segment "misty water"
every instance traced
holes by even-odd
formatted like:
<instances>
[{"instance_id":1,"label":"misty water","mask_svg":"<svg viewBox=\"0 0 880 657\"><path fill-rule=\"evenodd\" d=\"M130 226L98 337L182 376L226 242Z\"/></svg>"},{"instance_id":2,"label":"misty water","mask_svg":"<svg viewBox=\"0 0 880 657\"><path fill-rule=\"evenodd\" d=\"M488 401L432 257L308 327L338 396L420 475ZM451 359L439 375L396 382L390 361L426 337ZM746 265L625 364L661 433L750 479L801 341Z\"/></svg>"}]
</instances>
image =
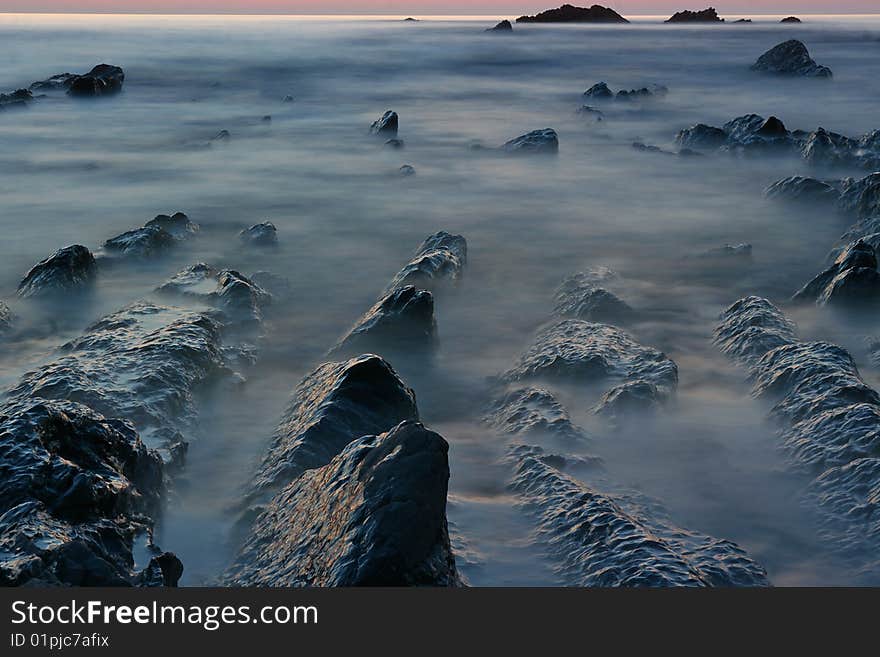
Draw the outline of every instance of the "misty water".
<instances>
[{"instance_id":1,"label":"misty water","mask_svg":"<svg viewBox=\"0 0 880 657\"><path fill-rule=\"evenodd\" d=\"M248 273L264 269L290 278L292 294L269 315L260 362L246 373L246 386L205 395L200 427L157 533L157 543L182 557L187 585L211 582L230 558L226 538L235 502L262 454L293 388L378 295L426 235L442 229L468 238L469 265L461 286L436 298L441 349L430 374L406 362L393 364L416 390L423 421L451 443L449 517L460 570L472 585L541 585L558 583L540 547L529 541L533 526L505 486L510 471L498 461L507 442L481 423L492 375L509 368L553 310L553 291L565 276L589 267L609 266L620 275L614 290L641 314L630 330L641 343L662 349L678 363L681 378L677 398L658 418L618 431L591 415L598 393L573 387L559 392L574 419L596 436L595 448L616 480L660 499L680 526L736 541L766 568L774 584L858 584L827 556L797 495L803 483L788 473L763 405L751 400L746 375L712 347L711 332L720 311L741 296L755 293L781 303L822 268L826 253L849 223L835 214L769 203L761 191L777 178L806 172L803 162L781 158L675 157L632 149L634 140L671 149L677 130L701 122L716 126L748 112L781 117L789 129L822 127L853 136L878 128L880 19L813 16L801 26L779 25L771 17L744 25L670 27L647 17L625 26L518 26L512 35L484 33L497 19L429 21L217 17L13 16L0 16L0 91L10 91L64 71L85 72L100 61L124 67L127 76L122 95L87 102L56 95L0 115L0 293L25 325L1 347L0 384L7 386L96 319L142 297L183 266L202 261ZM95 249L107 238L179 209L203 228L197 240L160 262L120 267L101 277L89 302L43 306L15 299L15 287L29 267L59 247L77 243ZM789 38L803 39L815 60L834 69L834 80L781 79L752 74L747 68L766 49ZM868 383L880 382L861 342L874 328L804 309L793 313L804 337L828 339L850 347ZM586 88L603 79L614 89L664 84L670 93L652 104L609 103L602 123L576 113ZM475 142L494 147L522 133L547 126L559 132L559 157L507 158L469 147ZM235 236L240 229L268 219L278 227L280 247L267 253L244 250ZM389 108L399 112L404 150L389 149L368 133L369 124ZM754 258L742 265L695 256L715 246L751 242ZM416 176L399 176L402 164L415 166ZM223 129L230 140L210 142Z\"/></svg>"}]
</instances>

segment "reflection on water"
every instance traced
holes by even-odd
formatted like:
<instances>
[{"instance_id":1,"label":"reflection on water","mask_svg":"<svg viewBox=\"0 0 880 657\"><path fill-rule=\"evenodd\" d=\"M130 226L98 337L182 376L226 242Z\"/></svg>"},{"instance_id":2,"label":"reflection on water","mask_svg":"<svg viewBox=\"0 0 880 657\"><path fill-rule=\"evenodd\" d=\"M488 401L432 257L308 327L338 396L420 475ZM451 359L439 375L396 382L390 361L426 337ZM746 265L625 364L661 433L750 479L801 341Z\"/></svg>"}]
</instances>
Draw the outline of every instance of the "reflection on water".
<instances>
[{"instance_id":1,"label":"reflection on water","mask_svg":"<svg viewBox=\"0 0 880 657\"><path fill-rule=\"evenodd\" d=\"M633 140L669 148L678 129L699 122L717 125L746 112L780 116L789 128L825 128L855 135L875 128L880 24L876 19L824 17L796 27L771 24L675 28L645 23L614 27L528 26L506 36L483 34L487 21L302 20L293 18L0 16L0 90L8 91L65 70L83 72L102 60L126 68L126 90L119 97L84 103L58 95L0 115L0 231L0 295L10 300L26 268L58 247L78 242L96 249L104 240L160 214L182 210L203 227L197 241L156 264L118 268L101 279L89 305L48 309L9 300L28 331L2 353L0 382L7 384L93 320L143 295L182 266L202 261L248 273L265 269L290 278L292 297L271 316L263 358L242 389L206 404L202 426L160 532L160 543L182 555L188 584L208 581L224 564L228 510L252 471L292 388L376 296L426 235L440 229L463 234L469 241L469 268L462 286L436 300L441 343L436 373L429 377L396 363L416 388L424 420L452 443L450 519L455 528L463 571L473 584L537 584L553 582L504 486L506 471L494 463L504 443L479 424L489 376L508 368L552 309L552 290L568 274L589 266L608 265L620 274L619 294L643 315L632 331L641 342L662 348L678 362L682 379L678 399L665 417L636 431L613 432L588 414L595 398L583 391L567 391L564 400L575 418L592 429L612 474L662 499L681 524L742 543L779 583L846 583L847 574L816 564L816 543L762 415L737 371L710 346L711 327L722 307L748 292L783 300L815 273L847 221L827 212L768 204L761 190L778 177L804 172L803 162L776 159L676 158L633 150ZM747 66L768 47L793 36L804 39L816 60L834 69L834 81L772 79L751 74ZM671 93L654 104L610 105L601 123L576 114L583 90L602 79L615 89L665 84ZM558 158L506 159L467 148L476 140L488 146L545 126L561 135ZM796 317L805 336L841 341L863 362L860 340L867 329L802 310ZM235 236L239 229L268 219L278 227L280 248L270 252L245 251ZM389 107L399 112L404 150L389 150L366 133L370 123ZM740 267L687 256L740 241L754 244L754 258ZM396 172L406 162L418 174L403 179ZM207 145L222 129L230 140Z\"/></svg>"}]
</instances>

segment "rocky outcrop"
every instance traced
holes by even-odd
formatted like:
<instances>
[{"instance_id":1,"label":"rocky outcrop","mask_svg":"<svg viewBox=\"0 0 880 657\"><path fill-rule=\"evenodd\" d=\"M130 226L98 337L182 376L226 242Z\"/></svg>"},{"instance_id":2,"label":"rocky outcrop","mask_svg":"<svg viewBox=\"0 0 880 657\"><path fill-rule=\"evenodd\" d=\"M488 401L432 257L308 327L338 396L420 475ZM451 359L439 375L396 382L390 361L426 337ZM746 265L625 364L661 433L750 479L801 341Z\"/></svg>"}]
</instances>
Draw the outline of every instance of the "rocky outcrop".
<instances>
[{"instance_id":1,"label":"rocky outcrop","mask_svg":"<svg viewBox=\"0 0 880 657\"><path fill-rule=\"evenodd\" d=\"M800 23L803 21L797 17L793 16L789 16L784 18L780 20L780 23Z\"/></svg>"},{"instance_id":2,"label":"rocky outcrop","mask_svg":"<svg viewBox=\"0 0 880 657\"><path fill-rule=\"evenodd\" d=\"M68 93L73 96L88 97L94 97L115 94L121 91L126 77L121 67L104 64L99 64L86 74L74 77L68 83Z\"/></svg>"},{"instance_id":3,"label":"rocky outcrop","mask_svg":"<svg viewBox=\"0 0 880 657\"><path fill-rule=\"evenodd\" d=\"M715 8L710 7L706 9L697 11L685 10L676 13L664 22L669 23L692 23L696 22L703 23L720 23L725 21L719 17Z\"/></svg>"},{"instance_id":4,"label":"rocky outcrop","mask_svg":"<svg viewBox=\"0 0 880 657\"><path fill-rule=\"evenodd\" d=\"M842 250L830 267L818 275L794 295L792 300L796 302L806 302L850 308L873 308L880 298L880 274L877 270L877 260L874 249L871 245L861 239L852 243Z\"/></svg>"},{"instance_id":5,"label":"rocky outcrop","mask_svg":"<svg viewBox=\"0 0 880 657\"><path fill-rule=\"evenodd\" d=\"M406 357L424 357L431 353L436 344L436 321L434 317L434 301L431 292L411 286L393 289L368 310L330 352L330 357L348 357L363 353L377 353L389 356L394 354Z\"/></svg>"},{"instance_id":6,"label":"rocky outcrop","mask_svg":"<svg viewBox=\"0 0 880 657\"><path fill-rule=\"evenodd\" d=\"M509 33L513 31L513 26L509 20L503 20L497 24L493 27L486 30L486 32L501 33Z\"/></svg>"},{"instance_id":7,"label":"rocky outcrop","mask_svg":"<svg viewBox=\"0 0 880 657\"><path fill-rule=\"evenodd\" d=\"M372 124L370 130L371 134L386 136L396 136L399 128L399 118L396 112L388 110L378 119Z\"/></svg>"},{"instance_id":8,"label":"rocky outcrop","mask_svg":"<svg viewBox=\"0 0 880 657\"><path fill-rule=\"evenodd\" d=\"M264 502L307 471L325 466L350 443L361 436L384 433L405 420L418 421L419 417L414 394L386 361L376 355L364 355L347 361L324 363L304 379L295 391L290 405L283 416L267 453L246 496L248 503Z\"/></svg>"},{"instance_id":9,"label":"rocky outcrop","mask_svg":"<svg viewBox=\"0 0 880 657\"><path fill-rule=\"evenodd\" d=\"M411 285L421 289L436 290L447 285L457 283L462 277L467 260L467 242L463 236L441 231L427 237L418 249L415 255L394 277L386 290L388 292Z\"/></svg>"},{"instance_id":10,"label":"rocky outcrop","mask_svg":"<svg viewBox=\"0 0 880 657\"><path fill-rule=\"evenodd\" d=\"M793 343L796 339L796 326L790 321L772 304L764 298L752 296L739 300L725 311L715 332L715 344L728 356L746 364L751 364L773 349Z\"/></svg>"},{"instance_id":11,"label":"rocky outcrop","mask_svg":"<svg viewBox=\"0 0 880 657\"><path fill-rule=\"evenodd\" d=\"M808 177L798 176L791 176L776 181L765 189L764 196L769 199L802 202L811 204L820 203L833 203L837 201L841 192L833 185L827 182Z\"/></svg>"},{"instance_id":12,"label":"rocky outcrop","mask_svg":"<svg viewBox=\"0 0 880 657\"><path fill-rule=\"evenodd\" d=\"M880 172L876 172L859 179L847 178L841 182L841 193L838 203L839 210L846 215L852 216L861 222L880 216Z\"/></svg>"},{"instance_id":13,"label":"rocky outcrop","mask_svg":"<svg viewBox=\"0 0 880 657\"><path fill-rule=\"evenodd\" d=\"M751 66L751 70L787 75L806 77L831 78L833 73L828 67L819 65L811 58L806 47L801 41L792 39L776 45L759 57L757 61Z\"/></svg>"},{"instance_id":14,"label":"rocky outcrop","mask_svg":"<svg viewBox=\"0 0 880 657\"><path fill-rule=\"evenodd\" d=\"M274 247L278 245L277 228L270 222L261 222L239 232L239 239L243 244L253 247Z\"/></svg>"},{"instance_id":15,"label":"rocky outcrop","mask_svg":"<svg viewBox=\"0 0 880 657\"><path fill-rule=\"evenodd\" d=\"M185 214L178 212L172 216L164 215L159 215L140 228L128 231L106 241L103 246L110 255L144 259L161 256L165 254L180 242L189 238L199 231L198 225L190 221Z\"/></svg>"},{"instance_id":16,"label":"rocky outcrop","mask_svg":"<svg viewBox=\"0 0 880 657\"><path fill-rule=\"evenodd\" d=\"M572 22L608 23L628 23L629 21L613 10L599 5L593 5L588 8L573 6L569 4L565 4L558 8L547 10L532 16L522 16L516 19L516 23L549 23Z\"/></svg>"},{"instance_id":17,"label":"rocky outcrop","mask_svg":"<svg viewBox=\"0 0 880 657\"><path fill-rule=\"evenodd\" d=\"M556 306L554 311L557 316L614 324L625 324L633 318L635 313L632 308L613 293L601 286L594 271L576 273L565 279L555 293Z\"/></svg>"},{"instance_id":18,"label":"rocky outcrop","mask_svg":"<svg viewBox=\"0 0 880 657\"><path fill-rule=\"evenodd\" d=\"M18 295L22 297L43 297L82 291L92 284L96 276L97 266L94 256L86 247L79 245L72 245L59 250L30 269L18 287Z\"/></svg>"},{"instance_id":19,"label":"rocky outcrop","mask_svg":"<svg viewBox=\"0 0 880 657\"><path fill-rule=\"evenodd\" d=\"M445 514L449 471L446 440L416 422L402 422L381 435L354 436L325 466L307 471L290 483L266 507L254 523L236 561L227 574L226 581L233 586L456 586L460 583L450 545Z\"/></svg>"},{"instance_id":20,"label":"rocky outcrop","mask_svg":"<svg viewBox=\"0 0 880 657\"><path fill-rule=\"evenodd\" d=\"M536 130L517 137L507 142L502 146L502 150L507 153L514 154L558 154L559 146L558 136L555 130L548 128Z\"/></svg>"},{"instance_id":21,"label":"rocky outcrop","mask_svg":"<svg viewBox=\"0 0 880 657\"><path fill-rule=\"evenodd\" d=\"M595 100L611 100L614 96L614 92L612 92L605 82L598 82L585 91L583 95L588 98Z\"/></svg>"},{"instance_id":22,"label":"rocky outcrop","mask_svg":"<svg viewBox=\"0 0 880 657\"><path fill-rule=\"evenodd\" d=\"M598 101L609 100L613 99L619 101L647 100L652 98L665 96L668 92L667 87L655 84L651 88L645 87L627 90L620 90L616 93L611 90L605 82L598 82L585 91L583 95L588 98Z\"/></svg>"},{"instance_id":23,"label":"rocky outcrop","mask_svg":"<svg viewBox=\"0 0 880 657\"><path fill-rule=\"evenodd\" d=\"M0 94L0 111L7 109L24 107L34 99L32 93L27 89L20 89L7 94Z\"/></svg>"},{"instance_id":24,"label":"rocky outcrop","mask_svg":"<svg viewBox=\"0 0 880 657\"><path fill-rule=\"evenodd\" d=\"M676 143L680 148L701 149L717 149L726 143L728 136L723 129L703 124L697 124L689 128L680 131L676 137Z\"/></svg>"},{"instance_id":25,"label":"rocky outcrop","mask_svg":"<svg viewBox=\"0 0 880 657\"><path fill-rule=\"evenodd\" d=\"M545 442L549 438L564 444L589 444L592 440L584 430L574 424L565 408L559 403L547 389L530 386L515 389L504 394L491 404L484 419L487 424L501 433L519 438Z\"/></svg>"}]
</instances>

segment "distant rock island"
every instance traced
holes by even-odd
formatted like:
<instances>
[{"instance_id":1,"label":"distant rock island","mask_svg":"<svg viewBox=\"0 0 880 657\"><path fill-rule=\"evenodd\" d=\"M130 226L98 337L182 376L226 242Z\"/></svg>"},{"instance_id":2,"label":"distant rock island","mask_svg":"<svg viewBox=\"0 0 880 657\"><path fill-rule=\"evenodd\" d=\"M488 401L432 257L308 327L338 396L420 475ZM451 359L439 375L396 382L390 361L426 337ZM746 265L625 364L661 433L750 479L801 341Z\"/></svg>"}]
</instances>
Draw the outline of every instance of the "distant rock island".
<instances>
[{"instance_id":1,"label":"distant rock island","mask_svg":"<svg viewBox=\"0 0 880 657\"><path fill-rule=\"evenodd\" d=\"M782 23L800 23L802 22L798 17L794 16L791 16L784 18L779 22Z\"/></svg>"},{"instance_id":2,"label":"distant rock island","mask_svg":"<svg viewBox=\"0 0 880 657\"><path fill-rule=\"evenodd\" d=\"M629 23L629 21L610 8L594 5L588 8L572 6L568 3L556 9L550 9L533 16L522 16L516 19L516 23L551 23L574 22L613 23Z\"/></svg>"},{"instance_id":3,"label":"distant rock island","mask_svg":"<svg viewBox=\"0 0 880 657\"><path fill-rule=\"evenodd\" d=\"M718 17L715 7L710 7L700 11L695 11L685 10L676 13L664 22L668 23L699 22L724 22L724 19Z\"/></svg>"},{"instance_id":4,"label":"distant rock island","mask_svg":"<svg viewBox=\"0 0 880 657\"><path fill-rule=\"evenodd\" d=\"M509 20L503 20L493 27L486 30L488 32L511 32L513 29L512 25Z\"/></svg>"}]
</instances>

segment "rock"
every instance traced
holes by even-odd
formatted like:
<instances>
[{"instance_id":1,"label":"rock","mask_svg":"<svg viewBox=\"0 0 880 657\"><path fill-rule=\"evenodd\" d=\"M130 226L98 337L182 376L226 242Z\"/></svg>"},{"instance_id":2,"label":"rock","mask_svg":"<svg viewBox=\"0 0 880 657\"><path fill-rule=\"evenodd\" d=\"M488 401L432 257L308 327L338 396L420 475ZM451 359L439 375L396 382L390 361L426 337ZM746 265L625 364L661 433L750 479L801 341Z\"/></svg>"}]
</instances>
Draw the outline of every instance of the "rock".
<instances>
[{"instance_id":1,"label":"rock","mask_svg":"<svg viewBox=\"0 0 880 657\"><path fill-rule=\"evenodd\" d=\"M484 422L503 434L536 440L551 438L564 443L590 443L593 439L582 429L574 425L567 411L553 396L547 389L536 387L525 387L508 392L490 405Z\"/></svg>"},{"instance_id":2,"label":"rock","mask_svg":"<svg viewBox=\"0 0 880 657\"><path fill-rule=\"evenodd\" d=\"M168 295L178 295L199 300L220 310L224 316L224 325L240 327L247 326L255 328L262 322L264 309L271 305L272 295L251 280L234 270L217 270L204 263L198 263L179 272L157 289L158 293Z\"/></svg>"},{"instance_id":3,"label":"rock","mask_svg":"<svg viewBox=\"0 0 880 657\"><path fill-rule=\"evenodd\" d=\"M604 415L616 421L627 420L641 420L641 414L657 410L667 398L666 392L650 382L640 380L632 382L627 382L612 388L606 392L594 410L596 414Z\"/></svg>"},{"instance_id":4,"label":"rock","mask_svg":"<svg viewBox=\"0 0 880 657\"><path fill-rule=\"evenodd\" d=\"M178 240L186 239L199 232L200 227L189 219L187 215L181 212L177 212L171 216L162 214L158 215L153 219L146 223L144 227L149 228L154 226L162 229Z\"/></svg>"},{"instance_id":5,"label":"rock","mask_svg":"<svg viewBox=\"0 0 880 657\"><path fill-rule=\"evenodd\" d=\"M223 142L231 140L231 134L227 129L223 129L211 138L208 142ZM210 143L207 145L210 146Z\"/></svg>"},{"instance_id":6,"label":"rock","mask_svg":"<svg viewBox=\"0 0 880 657\"><path fill-rule=\"evenodd\" d=\"M386 292L411 285L421 289L427 289L435 291L440 287L457 282L461 279L467 260L467 242L463 236L441 231L426 238L417 251L415 255L394 277Z\"/></svg>"},{"instance_id":7,"label":"rock","mask_svg":"<svg viewBox=\"0 0 880 657\"><path fill-rule=\"evenodd\" d=\"M608 587L727 586L768 586L766 572L734 543L699 534L674 526L656 504L646 505L636 496L613 496L605 494L560 472L538 447L515 446L509 451L516 470L511 487L538 523L537 538L549 551L557 563L555 570L563 585L569 586Z\"/></svg>"},{"instance_id":8,"label":"rock","mask_svg":"<svg viewBox=\"0 0 880 657\"><path fill-rule=\"evenodd\" d=\"M739 19L732 22L735 24L748 24L752 23L752 19Z\"/></svg>"},{"instance_id":9,"label":"rock","mask_svg":"<svg viewBox=\"0 0 880 657\"><path fill-rule=\"evenodd\" d=\"M801 23L802 21L798 18L794 16L790 16L780 20L780 23Z\"/></svg>"},{"instance_id":10,"label":"rock","mask_svg":"<svg viewBox=\"0 0 880 657\"><path fill-rule=\"evenodd\" d=\"M778 180L765 189L764 196L769 199L803 202L811 204L828 202L833 203L837 201L840 196L839 190L829 183L813 178L798 176L792 176Z\"/></svg>"},{"instance_id":11,"label":"rock","mask_svg":"<svg viewBox=\"0 0 880 657\"><path fill-rule=\"evenodd\" d=\"M599 5L593 5L589 8L577 7L569 4L565 4L558 8L547 10L533 16L522 16L516 19L516 23L549 23L572 22L611 23L628 23L629 21L613 10Z\"/></svg>"},{"instance_id":12,"label":"rock","mask_svg":"<svg viewBox=\"0 0 880 657\"><path fill-rule=\"evenodd\" d=\"M64 90L69 88L73 80L79 76L69 73L62 73L42 81L38 81L31 84L29 88L32 91L49 91Z\"/></svg>"},{"instance_id":13,"label":"rock","mask_svg":"<svg viewBox=\"0 0 880 657\"><path fill-rule=\"evenodd\" d=\"M877 270L877 260L873 247L859 239L843 249L831 266L817 276L794 295L791 300L802 303L809 302L821 305L831 305L847 307L872 307L880 298L880 274Z\"/></svg>"},{"instance_id":14,"label":"rock","mask_svg":"<svg viewBox=\"0 0 880 657\"><path fill-rule=\"evenodd\" d=\"M602 111L587 105L583 105L576 110L577 114L584 116L588 116L598 122L603 121L605 117L604 113Z\"/></svg>"},{"instance_id":15,"label":"rock","mask_svg":"<svg viewBox=\"0 0 880 657\"><path fill-rule=\"evenodd\" d=\"M399 118L396 112L388 110L382 116L371 125L370 132L376 135L396 135L398 132Z\"/></svg>"},{"instance_id":16,"label":"rock","mask_svg":"<svg viewBox=\"0 0 880 657\"><path fill-rule=\"evenodd\" d=\"M502 146L502 150L508 153L515 154L554 154L558 153L559 145L557 133L552 129L546 128L541 130L536 130L520 136L507 142Z\"/></svg>"},{"instance_id":17,"label":"rock","mask_svg":"<svg viewBox=\"0 0 880 657\"><path fill-rule=\"evenodd\" d=\"M225 578L232 586L460 586L448 535L446 505L449 471L446 440L415 422L404 422L380 435L357 436L325 466L302 474L275 497L257 519L234 565Z\"/></svg>"},{"instance_id":18,"label":"rock","mask_svg":"<svg viewBox=\"0 0 880 657\"><path fill-rule=\"evenodd\" d=\"M429 291L417 289L413 285L393 289L368 310L330 352L329 357L352 356L363 353L373 353L389 356L396 354L403 357L423 357L429 355L436 345L436 325L433 296Z\"/></svg>"},{"instance_id":19,"label":"rock","mask_svg":"<svg viewBox=\"0 0 880 657\"><path fill-rule=\"evenodd\" d=\"M676 137L676 143L680 148L701 149L716 149L723 145L727 139L727 134L723 129L702 124L698 124L680 131Z\"/></svg>"},{"instance_id":20,"label":"rock","mask_svg":"<svg viewBox=\"0 0 880 657\"><path fill-rule=\"evenodd\" d=\"M394 138L386 141L384 145L389 148L397 150L404 149L405 143L402 139Z\"/></svg>"},{"instance_id":21,"label":"rock","mask_svg":"<svg viewBox=\"0 0 880 657\"><path fill-rule=\"evenodd\" d=\"M142 259L157 257L165 254L180 242L190 237L199 231L198 225L191 222L185 214L178 212L172 216L164 215L159 215L140 228L128 231L106 241L103 246L106 250L114 255Z\"/></svg>"},{"instance_id":22,"label":"rock","mask_svg":"<svg viewBox=\"0 0 880 657\"><path fill-rule=\"evenodd\" d=\"M502 380L509 382L539 379L621 383L643 380L653 384L666 393L671 393L677 385L677 365L662 352L639 344L628 334L616 327L574 319L565 319L554 323L539 332L532 345L520 359L516 366L502 375Z\"/></svg>"},{"instance_id":23,"label":"rock","mask_svg":"<svg viewBox=\"0 0 880 657\"><path fill-rule=\"evenodd\" d=\"M669 23L680 23L697 22L720 23L725 21L719 17L715 8L710 7L704 10L696 11L686 10L677 12L664 22Z\"/></svg>"},{"instance_id":24,"label":"rock","mask_svg":"<svg viewBox=\"0 0 880 657\"><path fill-rule=\"evenodd\" d=\"M407 177L412 176L416 174L416 170L413 166L408 164L403 164L398 170L398 174L403 177Z\"/></svg>"},{"instance_id":25,"label":"rock","mask_svg":"<svg viewBox=\"0 0 880 657\"><path fill-rule=\"evenodd\" d=\"M27 89L20 89L8 94L0 94L0 111L11 108L17 108L24 107L34 99L32 93Z\"/></svg>"},{"instance_id":26,"label":"rock","mask_svg":"<svg viewBox=\"0 0 880 657\"><path fill-rule=\"evenodd\" d=\"M275 225L268 221L253 225L249 228L242 230L239 234L239 238L241 242L248 246L257 247L274 247L278 245L277 232Z\"/></svg>"},{"instance_id":27,"label":"rock","mask_svg":"<svg viewBox=\"0 0 880 657\"><path fill-rule=\"evenodd\" d=\"M408 388L389 364L377 355L364 355L347 361L323 363L301 382L295 391L290 405L283 415L268 451L245 497L248 503L264 502L308 471L325 466L348 445L361 436L384 433L406 420L418 421L419 416L414 393Z\"/></svg>"},{"instance_id":28,"label":"rock","mask_svg":"<svg viewBox=\"0 0 880 657\"><path fill-rule=\"evenodd\" d=\"M285 104L294 102L294 97L291 95L285 95L282 99L282 103L286 103Z\"/></svg>"},{"instance_id":29,"label":"rock","mask_svg":"<svg viewBox=\"0 0 880 657\"><path fill-rule=\"evenodd\" d=\"M648 100L657 97L663 97L668 93L668 89L664 86L660 85L654 85L651 89L644 87L638 89L624 90L619 90L614 98L617 101L627 101Z\"/></svg>"},{"instance_id":30,"label":"rock","mask_svg":"<svg viewBox=\"0 0 880 657\"><path fill-rule=\"evenodd\" d=\"M81 291L92 284L96 276L97 266L93 255L86 247L79 245L72 245L59 250L30 269L18 287L18 295L22 297L36 297L70 293L76 291Z\"/></svg>"},{"instance_id":31,"label":"rock","mask_svg":"<svg viewBox=\"0 0 880 657\"><path fill-rule=\"evenodd\" d=\"M808 134L801 148L801 157L809 164L816 166L846 166L850 164L854 164L853 160L857 157L854 152L858 147L857 141L840 134L827 131L820 127L816 130Z\"/></svg>"},{"instance_id":32,"label":"rock","mask_svg":"<svg viewBox=\"0 0 880 657\"><path fill-rule=\"evenodd\" d=\"M0 300L0 335L10 330L14 320L14 316L8 305L4 302Z\"/></svg>"},{"instance_id":33,"label":"rock","mask_svg":"<svg viewBox=\"0 0 880 657\"><path fill-rule=\"evenodd\" d=\"M860 221L864 221L880 215L880 172L876 172L859 179L848 178L843 181L841 187L841 193L838 203L838 208L842 213L853 216Z\"/></svg>"},{"instance_id":34,"label":"rock","mask_svg":"<svg viewBox=\"0 0 880 657\"><path fill-rule=\"evenodd\" d=\"M121 67L104 64L98 64L89 73L72 78L67 85L69 94L74 96L93 97L115 94L121 91L126 77Z\"/></svg>"},{"instance_id":35,"label":"rock","mask_svg":"<svg viewBox=\"0 0 880 657\"><path fill-rule=\"evenodd\" d=\"M184 568L182 563L178 557L173 553L169 552L165 552L157 556L152 557L148 565L139 575L139 585L146 587L177 587L178 582L183 573Z\"/></svg>"},{"instance_id":36,"label":"rock","mask_svg":"<svg viewBox=\"0 0 880 657\"><path fill-rule=\"evenodd\" d=\"M484 31L489 32L498 32L507 33L512 32L513 28L512 23L508 20L503 20L497 24L493 27Z\"/></svg>"},{"instance_id":37,"label":"rock","mask_svg":"<svg viewBox=\"0 0 880 657\"><path fill-rule=\"evenodd\" d=\"M404 22L419 22L419 19L417 19L412 17L408 17L404 19Z\"/></svg>"},{"instance_id":38,"label":"rock","mask_svg":"<svg viewBox=\"0 0 880 657\"><path fill-rule=\"evenodd\" d=\"M590 321L617 324L625 323L631 320L635 313L631 307L611 292L604 288L596 285L594 276L589 272L581 272L565 279L555 294L556 307L554 313L561 317L571 317Z\"/></svg>"},{"instance_id":39,"label":"rock","mask_svg":"<svg viewBox=\"0 0 880 657\"><path fill-rule=\"evenodd\" d=\"M610 90L605 82L600 82L595 84L585 91L583 95L588 98L596 100L605 100L614 98L614 93Z\"/></svg>"},{"instance_id":40,"label":"rock","mask_svg":"<svg viewBox=\"0 0 880 657\"><path fill-rule=\"evenodd\" d=\"M796 338L796 327L772 304L767 299L751 296L740 300L731 306L721 315L719 324L715 331L714 342L725 354L734 359L747 364L754 362L773 349L793 343Z\"/></svg>"},{"instance_id":41,"label":"rock","mask_svg":"<svg viewBox=\"0 0 880 657\"><path fill-rule=\"evenodd\" d=\"M158 512L164 487L163 463L158 454L147 449L130 423L106 418L84 406L71 401L31 398L7 403L0 411L0 586L19 586L37 582L41 586L125 586L135 583L132 553L134 536L148 532L153 527L150 517Z\"/></svg>"},{"instance_id":42,"label":"rock","mask_svg":"<svg viewBox=\"0 0 880 657\"><path fill-rule=\"evenodd\" d=\"M751 66L751 70L806 77L832 78L832 71L827 67L819 65L811 58L806 47L801 41L792 39L779 44L767 51Z\"/></svg>"}]
</instances>

